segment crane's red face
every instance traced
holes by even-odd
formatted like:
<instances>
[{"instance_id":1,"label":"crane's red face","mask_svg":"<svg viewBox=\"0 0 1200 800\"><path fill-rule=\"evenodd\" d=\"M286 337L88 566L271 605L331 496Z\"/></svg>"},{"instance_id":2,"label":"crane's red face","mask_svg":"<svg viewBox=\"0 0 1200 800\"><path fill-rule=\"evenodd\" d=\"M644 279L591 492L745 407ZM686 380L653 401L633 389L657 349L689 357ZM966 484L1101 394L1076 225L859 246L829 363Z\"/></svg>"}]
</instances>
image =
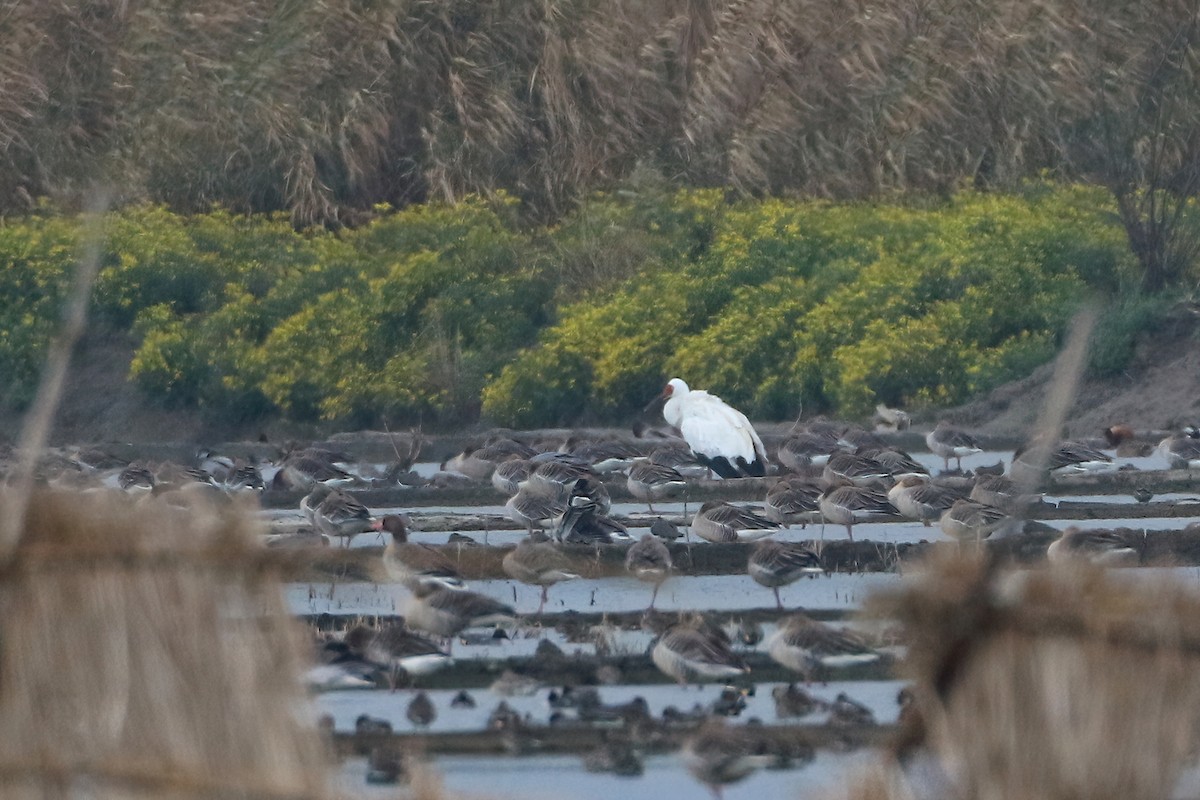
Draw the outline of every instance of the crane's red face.
<instances>
[{"instance_id":1,"label":"crane's red face","mask_svg":"<svg viewBox=\"0 0 1200 800\"><path fill-rule=\"evenodd\" d=\"M660 396L660 397L665 399L670 397L673 393L674 388L669 382L664 388Z\"/></svg>"}]
</instances>

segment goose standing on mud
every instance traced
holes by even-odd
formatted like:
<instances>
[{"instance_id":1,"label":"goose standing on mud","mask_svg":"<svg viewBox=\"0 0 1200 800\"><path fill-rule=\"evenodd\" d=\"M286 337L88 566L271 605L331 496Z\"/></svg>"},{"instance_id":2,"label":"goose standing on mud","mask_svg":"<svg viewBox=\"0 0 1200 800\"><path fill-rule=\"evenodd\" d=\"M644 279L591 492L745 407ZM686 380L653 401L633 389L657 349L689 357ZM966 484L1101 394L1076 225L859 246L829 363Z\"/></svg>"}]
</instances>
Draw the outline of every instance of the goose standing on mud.
<instances>
[{"instance_id":1,"label":"goose standing on mud","mask_svg":"<svg viewBox=\"0 0 1200 800\"><path fill-rule=\"evenodd\" d=\"M852 526L870 515L883 514L895 514L896 510L882 490L873 486L857 486L844 479L839 479L832 482L820 497L818 503L823 519L827 522L846 526L849 541L853 541Z\"/></svg>"},{"instance_id":2,"label":"goose standing on mud","mask_svg":"<svg viewBox=\"0 0 1200 800\"><path fill-rule=\"evenodd\" d=\"M824 574L819 556L803 544L796 542L781 542L769 539L758 542L748 559L747 572L756 583L773 590L778 609L784 609L779 593L779 588L795 582L804 575Z\"/></svg>"},{"instance_id":3,"label":"goose standing on mud","mask_svg":"<svg viewBox=\"0 0 1200 800\"><path fill-rule=\"evenodd\" d=\"M716 396L702 390L691 390L683 380L675 377L668 382L659 399L665 400L663 415L667 423L680 431L683 438L699 460L723 478L762 477L766 474L767 457L764 445L745 415Z\"/></svg>"},{"instance_id":4,"label":"goose standing on mud","mask_svg":"<svg viewBox=\"0 0 1200 800\"><path fill-rule=\"evenodd\" d=\"M933 453L943 458L944 462L944 468L949 471L949 458L956 458L957 468L961 473L961 461L963 457L981 453L982 449L975 437L963 430L950 426L946 421L939 421L934 429L926 434L926 444Z\"/></svg>"},{"instance_id":5,"label":"goose standing on mud","mask_svg":"<svg viewBox=\"0 0 1200 800\"><path fill-rule=\"evenodd\" d=\"M626 554L625 566L627 570L640 580L654 583L654 588L648 610L653 610L659 589L668 576L673 566L669 549L664 542L648 532L639 541L629 548Z\"/></svg>"},{"instance_id":6,"label":"goose standing on mud","mask_svg":"<svg viewBox=\"0 0 1200 800\"><path fill-rule=\"evenodd\" d=\"M580 577L568 556L548 541L544 534L539 538L530 537L523 540L502 558L502 568L505 573L519 582L540 587L541 591L540 600L536 615L540 616L548 599L548 589L554 584Z\"/></svg>"}]
</instances>

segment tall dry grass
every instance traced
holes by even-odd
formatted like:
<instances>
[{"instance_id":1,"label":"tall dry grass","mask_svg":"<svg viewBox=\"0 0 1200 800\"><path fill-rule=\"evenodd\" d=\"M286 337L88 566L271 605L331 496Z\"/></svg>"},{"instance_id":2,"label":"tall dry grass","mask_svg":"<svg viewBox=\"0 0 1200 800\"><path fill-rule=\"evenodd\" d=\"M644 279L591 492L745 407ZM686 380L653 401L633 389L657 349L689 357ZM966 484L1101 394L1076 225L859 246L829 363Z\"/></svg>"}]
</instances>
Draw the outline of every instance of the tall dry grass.
<instances>
[{"instance_id":1,"label":"tall dry grass","mask_svg":"<svg viewBox=\"0 0 1200 800\"><path fill-rule=\"evenodd\" d=\"M1183 768L1195 760L1200 709L1200 597L1193 587L1169 580L1142 581L1093 567L1012 572L979 557L955 555L934 560L902 590L873 600L876 609L903 624L909 650L900 673L911 682L921 725L906 724L907 738L899 761L875 765L851 782L850 798L945 796L972 798L1165 798L1171 796Z\"/></svg>"},{"instance_id":2,"label":"tall dry grass","mask_svg":"<svg viewBox=\"0 0 1200 800\"><path fill-rule=\"evenodd\" d=\"M247 509L197 503L182 509L156 499L136 503L120 492L82 494L42 490L33 495L19 542L0 570L0 797L13 798L86 796L107 798L230 797L309 798L326 797L327 753L311 720L304 721L307 699L300 683L301 641L285 607L277 579L252 538L256 531ZM0 514L13 497L0 495Z\"/></svg>"},{"instance_id":3,"label":"tall dry grass","mask_svg":"<svg viewBox=\"0 0 1200 800\"><path fill-rule=\"evenodd\" d=\"M405 203L503 188L522 196L535 213L552 218L585 192L648 164L674 181L836 197L912 189L941 190L965 180L1002 187L1045 168L1101 181L1113 189L1140 255L1173 265L1191 251L1164 250L1163 237L1181 228L1179 197L1194 195L1200 177L1200 93L1195 80L1197 13L1187 0L1124 4L1103 0L898 0L777 3L772 0L557 1L399 0L217 0L195 9L155 0L9 4L0 25L0 202L12 210L44 194L70 199L99 174L137 196L195 209L216 201L243 210L289 209L298 222L354 220L375 202Z\"/></svg>"}]
</instances>

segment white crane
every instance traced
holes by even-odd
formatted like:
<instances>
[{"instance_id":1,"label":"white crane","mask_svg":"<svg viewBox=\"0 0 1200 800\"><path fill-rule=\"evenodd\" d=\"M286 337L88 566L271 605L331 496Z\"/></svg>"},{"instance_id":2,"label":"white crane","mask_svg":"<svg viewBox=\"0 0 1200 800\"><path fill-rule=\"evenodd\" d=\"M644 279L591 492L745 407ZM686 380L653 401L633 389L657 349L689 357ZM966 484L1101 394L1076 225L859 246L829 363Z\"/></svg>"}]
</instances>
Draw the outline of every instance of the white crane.
<instances>
[{"instance_id":1,"label":"white crane","mask_svg":"<svg viewBox=\"0 0 1200 800\"><path fill-rule=\"evenodd\" d=\"M689 447L699 460L723 478L732 478L748 476L761 477L766 473L767 456L762 442L745 415L716 396L702 390L691 390L683 380L675 378L668 382L659 398L666 400L662 413L668 424L678 429Z\"/></svg>"}]
</instances>

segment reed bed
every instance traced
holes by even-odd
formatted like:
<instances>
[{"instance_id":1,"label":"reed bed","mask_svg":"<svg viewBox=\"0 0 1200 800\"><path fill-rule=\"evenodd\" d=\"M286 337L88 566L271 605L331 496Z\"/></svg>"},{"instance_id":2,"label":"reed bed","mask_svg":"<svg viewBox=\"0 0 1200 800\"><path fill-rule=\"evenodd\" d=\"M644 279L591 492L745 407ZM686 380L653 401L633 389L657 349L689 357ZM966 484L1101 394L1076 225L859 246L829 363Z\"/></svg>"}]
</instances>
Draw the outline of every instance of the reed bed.
<instances>
[{"instance_id":1,"label":"reed bed","mask_svg":"<svg viewBox=\"0 0 1200 800\"><path fill-rule=\"evenodd\" d=\"M186 797L327 798L327 751L311 719L299 677L302 638L284 607L275 566L254 556L252 517L239 506L217 507L199 499L179 508L149 497L136 502L119 493L73 493L43 490L33 493L19 540L0 567L0 793L5 798L95 797L100 798ZM0 513L12 509L12 493L0 496Z\"/></svg>"},{"instance_id":2,"label":"reed bed","mask_svg":"<svg viewBox=\"0 0 1200 800\"><path fill-rule=\"evenodd\" d=\"M994 561L974 556L942 556L933 558L905 589L872 600L873 609L901 622L911 649L899 672L913 682L914 711L903 716L895 769L877 766L857 778L850 797L926 797L936 786L938 796L973 798L1162 798L1170 796L1182 769L1194 758L1200 705L1200 598L1192 587L1169 581L1139 582L1089 566L1020 572L1000 570Z\"/></svg>"}]
</instances>

